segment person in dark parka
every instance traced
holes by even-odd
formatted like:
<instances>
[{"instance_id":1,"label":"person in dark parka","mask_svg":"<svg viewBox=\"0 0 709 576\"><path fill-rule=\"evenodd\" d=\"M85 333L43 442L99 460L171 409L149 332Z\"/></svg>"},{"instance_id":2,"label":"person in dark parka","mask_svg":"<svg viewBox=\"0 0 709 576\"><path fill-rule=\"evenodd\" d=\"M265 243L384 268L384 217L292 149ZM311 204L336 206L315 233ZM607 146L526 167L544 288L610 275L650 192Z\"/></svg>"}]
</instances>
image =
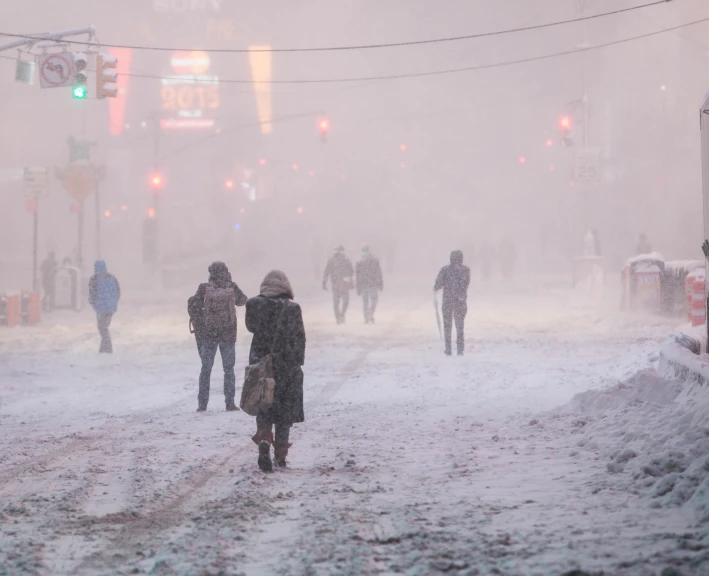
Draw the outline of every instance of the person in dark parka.
<instances>
[{"instance_id":1,"label":"person in dark parka","mask_svg":"<svg viewBox=\"0 0 709 576\"><path fill-rule=\"evenodd\" d=\"M362 259L356 265L356 286L357 294L362 296L363 300L364 316L365 324L375 323L374 315L378 302L379 296L379 292L383 290L384 286L381 266L379 260L371 252L369 246L365 245L362 249Z\"/></svg>"},{"instance_id":2,"label":"person in dark parka","mask_svg":"<svg viewBox=\"0 0 709 576\"><path fill-rule=\"evenodd\" d=\"M270 472L272 468L269 446L273 445L275 462L278 467L285 467L287 454L290 447L289 438L291 425L304 421L303 398L303 373L301 368L304 363L306 340L301 308L297 303L293 302L294 294L286 274L274 269L265 276L260 288L260 295L247 301L245 321L247 329L253 333L249 362L252 366L273 351L274 357L275 388L273 404L256 417L257 433L251 438L259 447L258 465L263 471Z\"/></svg>"},{"instance_id":3,"label":"person in dark parka","mask_svg":"<svg viewBox=\"0 0 709 576\"><path fill-rule=\"evenodd\" d=\"M55 288L58 265L54 251L50 251L46 259L40 264L40 270L44 294L42 302L43 311L51 311L54 309L55 301Z\"/></svg>"},{"instance_id":4,"label":"person in dark parka","mask_svg":"<svg viewBox=\"0 0 709 576\"><path fill-rule=\"evenodd\" d=\"M349 292L354 287L353 282L353 277L355 272L352 263L346 256L344 247L340 245L335 248L335 253L328 261L324 273L322 286L323 290L327 290L328 279L330 280L333 298L333 306L337 324L341 324L345 323L345 319L349 304L350 297Z\"/></svg>"},{"instance_id":5,"label":"person in dark parka","mask_svg":"<svg viewBox=\"0 0 709 576\"><path fill-rule=\"evenodd\" d=\"M97 319L98 329L101 336L99 353L113 353L112 344L109 328L113 315L117 310L117 306L121 295L119 282L113 275L108 273L106 262L102 260L96 260L94 266L94 273L89 282L89 302L94 309L97 315Z\"/></svg>"},{"instance_id":6,"label":"person in dark parka","mask_svg":"<svg viewBox=\"0 0 709 576\"><path fill-rule=\"evenodd\" d=\"M443 290L442 312L444 324L445 350L446 355L452 355L452 325L455 320L457 336L457 355L464 355L464 323L467 312L467 293L470 282L470 269L463 265L463 253L457 249L451 253L449 265L442 268L439 273L434 286L434 291Z\"/></svg>"},{"instance_id":7,"label":"person in dark parka","mask_svg":"<svg viewBox=\"0 0 709 576\"><path fill-rule=\"evenodd\" d=\"M218 348L221 355L224 373L224 393L227 411L238 411L235 402L235 348L237 333L237 326L235 306L244 306L247 300L246 296L232 279L225 262L215 261L208 267L209 279L207 283L200 284L195 295L188 300L188 311L194 327L198 350L202 364L199 380L198 405L198 412L204 412L208 405L211 373Z\"/></svg>"}]
</instances>

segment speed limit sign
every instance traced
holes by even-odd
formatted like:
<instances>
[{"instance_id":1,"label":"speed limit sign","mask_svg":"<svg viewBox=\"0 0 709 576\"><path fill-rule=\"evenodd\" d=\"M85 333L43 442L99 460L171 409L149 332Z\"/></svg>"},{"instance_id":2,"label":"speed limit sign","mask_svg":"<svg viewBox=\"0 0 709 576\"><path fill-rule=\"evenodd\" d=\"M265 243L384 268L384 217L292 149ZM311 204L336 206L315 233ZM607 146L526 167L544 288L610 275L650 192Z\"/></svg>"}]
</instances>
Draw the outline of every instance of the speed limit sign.
<instances>
[{"instance_id":1,"label":"speed limit sign","mask_svg":"<svg viewBox=\"0 0 709 576\"><path fill-rule=\"evenodd\" d=\"M598 184L600 179L600 154L598 148L586 148L577 150L575 157L574 178L576 182L580 184L593 185Z\"/></svg>"}]
</instances>

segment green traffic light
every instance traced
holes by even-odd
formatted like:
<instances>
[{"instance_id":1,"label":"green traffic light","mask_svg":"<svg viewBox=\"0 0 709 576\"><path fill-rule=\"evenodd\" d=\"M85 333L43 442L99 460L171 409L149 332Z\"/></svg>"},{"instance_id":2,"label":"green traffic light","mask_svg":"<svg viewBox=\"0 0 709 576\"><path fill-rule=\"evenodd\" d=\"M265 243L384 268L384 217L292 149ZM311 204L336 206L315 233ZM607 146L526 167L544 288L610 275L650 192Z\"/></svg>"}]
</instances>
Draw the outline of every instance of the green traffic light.
<instances>
[{"instance_id":1,"label":"green traffic light","mask_svg":"<svg viewBox=\"0 0 709 576\"><path fill-rule=\"evenodd\" d=\"M80 85L73 87L73 97L76 99L85 99L87 96L88 92L86 86Z\"/></svg>"}]
</instances>

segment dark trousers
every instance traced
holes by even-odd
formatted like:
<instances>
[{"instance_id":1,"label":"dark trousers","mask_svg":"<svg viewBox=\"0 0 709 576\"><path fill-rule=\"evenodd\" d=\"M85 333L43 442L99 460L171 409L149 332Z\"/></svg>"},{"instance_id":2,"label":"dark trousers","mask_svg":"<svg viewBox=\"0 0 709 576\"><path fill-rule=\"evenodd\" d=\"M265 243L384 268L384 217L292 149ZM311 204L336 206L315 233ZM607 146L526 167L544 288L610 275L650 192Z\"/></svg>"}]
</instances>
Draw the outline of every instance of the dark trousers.
<instances>
[{"instance_id":1,"label":"dark trousers","mask_svg":"<svg viewBox=\"0 0 709 576\"><path fill-rule=\"evenodd\" d=\"M235 375L234 371L236 354L235 349L235 341L207 341L199 343L198 347L202 364L199 380L198 405L206 408L209 398L210 383L211 373L217 350L218 348L221 355L224 374L224 393L226 405L234 404L235 400Z\"/></svg>"},{"instance_id":2,"label":"dark trousers","mask_svg":"<svg viewBox=\"0 0 709 576\"><path fill-rule=\"evenodd\" d=\"M343 321L349 306L350 297L348 289L343 291L333 286L332 292L333 296L333 304L335 316L338 321Z\"/></svg>"},{"instance_id":3,"label":"dark trousers","mask_svg":"<svg viewBox=\"0 0 709 576\"><path fill-rule=\"evenodd\" d=\"M112 353L112 343L109 328L113 314L111 313L98 312L97 315L97 322L98 328L101 338L99 353Z\"/></svg>"},{"instance_id":4,"label":"dark trousers","mask_svg":"<svg viewBox=\"0 0 709 576\"><path fill-rule=\"evenodd\" d=\"M445 350L447 354L452 354L452 330L453 322L455 322L457 337L457 352L461 355L464 351L464 324L467 313L467 303L452 303L444 302L442 306L442 310L444 326Z\"/></svg>"},{"instance_id":5,"label":"dark trousers","mask_svg":"<svg viewBox=\"0 0 709 576\"><path fill-rule=\"evenodd\" d=\"M275 429L274 444L279 445L288 444L291 425L276 424ZM274 425L267 414L259 414L256 418L257 432L264 430L273 431L273 427Z\"/></svg>"},{"instance_id":6,"label":"dark trousers","mask_svg":"<svg viewBox=\"0 0 709 576\"><path fill-rule=\"evenodd\" d=\"M362 290L363 307L364 311L364 317L366 321L372 320L375 311L378 303L378 298L379 292L377 288L367 288Z\"/></svg>"}]
</instances>

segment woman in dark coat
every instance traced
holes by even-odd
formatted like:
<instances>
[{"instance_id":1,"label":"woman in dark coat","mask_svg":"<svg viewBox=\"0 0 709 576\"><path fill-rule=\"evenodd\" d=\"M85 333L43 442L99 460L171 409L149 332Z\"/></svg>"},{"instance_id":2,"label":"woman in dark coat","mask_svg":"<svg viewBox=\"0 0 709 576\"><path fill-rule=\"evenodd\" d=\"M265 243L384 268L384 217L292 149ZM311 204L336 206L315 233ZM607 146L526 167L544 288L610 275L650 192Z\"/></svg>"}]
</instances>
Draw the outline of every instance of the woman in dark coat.
<instances>
[{"instance_id":1,"label":"woman in dark coat","mask_svg":"<svg viewBox=\"0 0 709 576\"><path fill-rule=\"evenodd\" d=\"M277 467L285 467L289 446L289 436L291 425L304 421L303 400L303 373L301 367L304 363L306 339L301 309L297 303L293 302L294 294L287 276L283 272L275 270L268 273L261 284L260 295L246 301L245 327L253 334L249 363L256 364L273 350L274 356L275 387L273 404L256 417L257 432L252 438L259 448L258 466L264 471L273 471L269 446L274 445L274 459Z\"/></svg>"}]
</instances>

